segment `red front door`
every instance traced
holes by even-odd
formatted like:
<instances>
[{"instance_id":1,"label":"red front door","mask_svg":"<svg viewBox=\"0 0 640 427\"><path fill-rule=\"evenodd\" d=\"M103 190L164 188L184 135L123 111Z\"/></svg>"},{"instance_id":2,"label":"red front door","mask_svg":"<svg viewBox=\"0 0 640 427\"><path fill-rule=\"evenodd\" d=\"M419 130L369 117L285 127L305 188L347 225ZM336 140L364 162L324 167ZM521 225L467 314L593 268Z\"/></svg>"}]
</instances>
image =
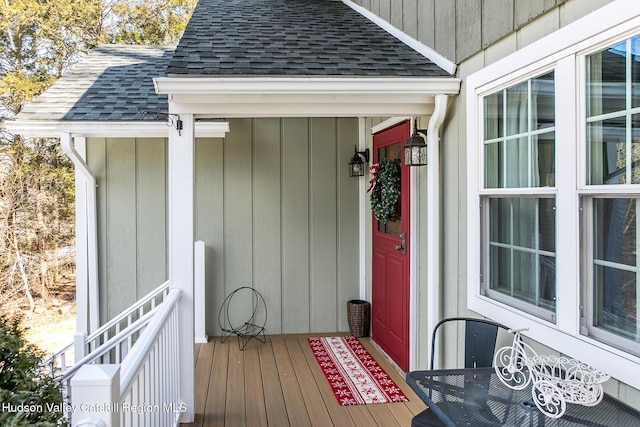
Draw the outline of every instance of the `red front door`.
<instances>
[{"instance_id":1,"label":"red front door","mask_svg":"<svg viewBox=\"0 0 640 427\"><path fill-rule=\"evenodd\" d=\"M409 242L409 197L410 191L409 168L401 166L402 149L410 135L410 122L406 121L373 135L373 162L376 163L385 157L395 161L400 172L400 199L398 204L396 218L387 222L378 221L373 215L372 304L372 338L404 371L408 371L409 365Z\"/></svg>"}]
</instances>

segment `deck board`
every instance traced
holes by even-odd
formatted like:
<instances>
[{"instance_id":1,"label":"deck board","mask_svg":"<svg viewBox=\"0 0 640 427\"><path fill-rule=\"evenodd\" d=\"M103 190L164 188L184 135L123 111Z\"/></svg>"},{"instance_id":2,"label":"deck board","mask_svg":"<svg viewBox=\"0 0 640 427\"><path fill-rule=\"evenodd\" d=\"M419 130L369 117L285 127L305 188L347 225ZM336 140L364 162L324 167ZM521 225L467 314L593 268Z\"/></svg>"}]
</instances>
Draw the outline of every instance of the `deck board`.
<instances>
[{"instance_id":1,"label":"deck board","mask_svg":"<svg viewBox=\"0 0 640 427\"><path fill-rule=\"evenodd\" d=\"M242 427L247 425L246 419L244 371L244 354L234 342L231 342L229 346L228 378L233 378L238 379L233 381L228 380L227 383L225 419L225 426L232 427Z\"/></svg>"},{"instance_id":2,"label":"deck board","mask_svg":"<svg viewBox=\"0 0 640 427\"><path fill-rule=\"evenodd\" d=\"M208 381L208 387L203 426L210 427L225 427L225 411L227 380L228 376L227 365L228 367L229 342L222 344L216 341L210 341L207 345L214 345L214 353L212 370L210 378L196 378L197 382L204 381ZM195 388L198 389L197 383Z\"/></svg>"},{"instance_id":3,"label":"deck board","mask_svg":"<svg viewBox=\"0 0 640 427\"><path fill-rule=\"evenodd\" d=\"M258 351L244 351L244 371L245 393L245 410L247 425L259 427L268 426L265 402L265 392L263 386L263 381L260 360L260 356Z\"/></svg>"},{"instance_id":4,"label":"deck board","mask_svg":"<svg viewBox=\"0 0 640 427\"><path fill-rule=\"evenodd\" d=\"M427 408L405 382L402 374L394 367L368 338L359 339L367 349L409 398L409 402L363 405L339 406L307 342L308 334L269 335L265 344L252 339L243 352L239 349L237 339L229 339L222 344L218 338L211 338L207 344L197 344L196 349L195 373L196 389L196 408L195 422L184 426L248 427L261 426L285 427L290 426L334 426L338 427L369 426L391 427L411 425L411 417Z\"/></svg>"},{"instance_id":5,"label":"deck board","mask_svg":"<svg viewBox=\"0 0 640 427\"><path fill-rule=\"evenodd\" d=\"M275 359L271 345L261 345L257 346L260 358L260 365L262 372L263 387L265 398L265 403L267 418L267 424L271 426L288 425L288 419L284 397Z\"/></svg>"}]
</instances>

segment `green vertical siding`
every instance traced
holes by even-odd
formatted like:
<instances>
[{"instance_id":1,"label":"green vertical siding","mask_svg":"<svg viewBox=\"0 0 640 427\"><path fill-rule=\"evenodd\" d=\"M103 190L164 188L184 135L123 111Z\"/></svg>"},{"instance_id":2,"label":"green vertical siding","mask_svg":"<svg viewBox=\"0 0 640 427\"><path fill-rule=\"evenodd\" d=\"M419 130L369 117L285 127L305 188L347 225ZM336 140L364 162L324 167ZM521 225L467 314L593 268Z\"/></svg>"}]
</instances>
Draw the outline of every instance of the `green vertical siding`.
<instances>
[{"instance_id":1,"label":"green vertical siding","mask_svg":"<svg viewBox=\"0 0 640 427\"><path fill-rule=\"evenodd\" d=\"M106 138L92 138L87 141L87 153L89 166L96 176L97 194L100 301L101 322L105 322L164 281L167 277L166 258L166 141L162 139Z\"/></svg>"},{"instance_id":2,"label":"green vertical siding","mask_svg":"<svg viewBox=\"0 0 640 427\"><path fill-rule=\"evenodd\" d=\"M506 36L567 1L568 0L494 0L490 1L474 0L354 0L354 3L364 7L455 63L459 63L496 41ZM593 0L579 0L585 4Z\"/></svg>"},{"instance_id":3,"label":"green vertical siding","mask_svg":"<svg viewBox=\"0 0 640 427\"><path fill-rule=\"evenodd\" d=\"M207 334L219 336L218 310L225 296L240 286L254 287L264 296L268 309L267 333L347 331L346 301L358 297L358 180L348 176L347 164L358 141L357 119L343 118L231 119L230 131L225 138L203 138L196 141L196 194L195 198L196 240L205 240L208 263L206 273ZM88 141L88 160L98 179L100 270L102 322L112 317L167 278L166 206L167 200L167 143L165 139L92 139Z\"/></svg>"},{"instance_id":4,"label":"green vertical siding","mask_svg":"<svg viewBox=\"0 0 640 427\"><path fill-rule=\"evenodd\" d=\"M229 133L218 149L213 150L202 141L197 143L197 176L211 173L199 165L222 165L222 175L206 189L197 184L197 205L209 204L209 191L223 195L216 200L222 204L223 220L210 235L204 235L209 209L199 206L197 222L197 238L205 241L212 255L210 266L213 270L213 279L207 283L208 305L214 315L207 318L207 332L211 335L219 335L217 313L224 296L241 286L252 286L265 297L268 310L267 333L291 333L348 330L344 306L347 300L358 296L358 217L357 180L347 176L347 165L358 138L357 120L328 118L263 118L231 120Z\"/></svg>"}]
</instances>

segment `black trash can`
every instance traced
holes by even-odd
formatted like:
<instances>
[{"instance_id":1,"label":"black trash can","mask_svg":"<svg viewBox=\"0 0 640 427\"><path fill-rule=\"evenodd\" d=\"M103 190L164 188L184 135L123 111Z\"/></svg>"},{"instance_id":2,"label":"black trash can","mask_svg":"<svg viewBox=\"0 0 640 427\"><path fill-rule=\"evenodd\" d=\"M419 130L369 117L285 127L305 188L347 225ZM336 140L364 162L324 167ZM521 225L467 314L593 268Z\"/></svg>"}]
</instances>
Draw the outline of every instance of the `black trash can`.
<instances>
[{"instance_id":1,"label":"black trash can","mask_svg":"<svg viewBox=\"0 0 640 427\"><path fill-rule=\"evenodd\" d=\"M370 303L363 300L351 300L347 302L348 323L351 335L358 337L369 337L370 313Z\"/></svg>"}]
</instances>

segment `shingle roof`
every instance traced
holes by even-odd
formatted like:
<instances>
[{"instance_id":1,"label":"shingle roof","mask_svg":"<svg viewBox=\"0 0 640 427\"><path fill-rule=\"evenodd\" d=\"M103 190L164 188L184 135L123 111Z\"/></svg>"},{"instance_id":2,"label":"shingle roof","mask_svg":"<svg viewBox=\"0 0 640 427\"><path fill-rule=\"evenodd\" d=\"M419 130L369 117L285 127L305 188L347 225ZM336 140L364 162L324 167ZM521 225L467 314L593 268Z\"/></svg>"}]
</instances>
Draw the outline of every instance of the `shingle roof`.
<instances>
[{"instance_id":1,"label":"shingle roof","mask_svg":"<svg viewBox=\"0 0 640 427\"><path fill-rule=\"evenodd\" d=\"M444 70L340 1L326 0L200 0L170 63L167 71L169 75L301 76L450 76Z\"/></svg>"},{"instance_id":2,"label":"shingle roof","mask_svg":"<svg viewBox=\"0 0 640 427\"><path fill-rule=\"evenodd\" d=\"M164 121L162 116L138 113L139 111L168 113L167 95L157 95L153 85L153 77L172 76L279 76L430 77L451 76L446 71L340 1L332 0L200 0L177 48L169 47L118 45L100 45L74 66L50 88L23 109L16 119L20 121Z\"/></svg>"},{"instance_id":3,"label":"shingle roof","mask_svg":"<svg viewBox=\"0 0 640 427\"><path fill-rule=\"evenodd\" d=\"M22 120L83 121L137 121L148 120L161 121L165 119L149 114L140 114L137 110L167 113L168 109L167 96L156 94L152 78L164 75L174 47L116 45L100 45L91 51L87 57L73 67L51 87L23 109L18 118Z\"/></svg>"}]
</instances>

